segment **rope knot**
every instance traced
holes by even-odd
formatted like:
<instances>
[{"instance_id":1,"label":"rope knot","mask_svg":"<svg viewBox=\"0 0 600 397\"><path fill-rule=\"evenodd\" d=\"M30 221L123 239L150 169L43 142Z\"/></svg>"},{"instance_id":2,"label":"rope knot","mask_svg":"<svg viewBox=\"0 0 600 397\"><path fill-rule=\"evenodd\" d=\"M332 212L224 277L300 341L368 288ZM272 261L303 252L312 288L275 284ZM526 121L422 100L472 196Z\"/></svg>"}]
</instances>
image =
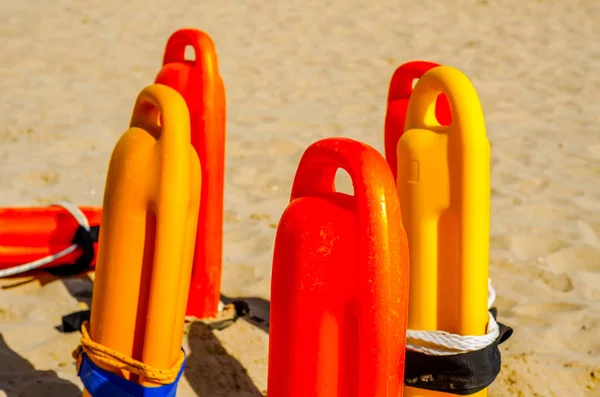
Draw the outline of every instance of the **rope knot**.
<instances>
[{"instance_id":1,"label":"rope knot","mask_svg":"<svg viewBox=\"0 0 600 397\"><path fill-rule=\"evenodd\" d=\"M89 333L89 322L85 321L81 329L82 335L80 345L73 351L72 355L77 361L77 366L78 372L81 365L82 357L84 353L97 365L101 365L111 367L129 372L137 375L151 382L163 385L171 384L176 381L180 370L186 357L182 350L180 355L172 367L165 369L156 368L111 349L92 340Z\"/></svg>"}]
</instances>

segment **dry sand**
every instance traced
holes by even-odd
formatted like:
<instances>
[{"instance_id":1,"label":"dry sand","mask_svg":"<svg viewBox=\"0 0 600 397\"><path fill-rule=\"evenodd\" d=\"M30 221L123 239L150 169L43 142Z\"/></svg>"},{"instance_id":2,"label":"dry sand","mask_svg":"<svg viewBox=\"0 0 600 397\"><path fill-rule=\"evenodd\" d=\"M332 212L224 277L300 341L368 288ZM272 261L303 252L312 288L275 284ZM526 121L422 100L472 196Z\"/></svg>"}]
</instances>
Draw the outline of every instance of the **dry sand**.
<instances>
[{"instance_id":1,"label":"dry sand","mask_svg":"<svg viewBox=\"0 0 600 397\"><path fill-rule=\"evenodd\" d=\"M0 192L0 206L42 205L62 198L78 204L100 205L109 156L118 137L126 130L136 94L155 79L168 35L181 27L196 27L210 33L216 44L228 98L228 124L223 292L228 298L253 297L253 307L268 313L271 256L276 225L286 203L299 156L312 141L333 135L359 139L382 151L385 104L389 80L396 66L409 60L424 59L455 66L471 77L482 101L492 148L492 189L491 272L497 292L501 320L517 329L514 337L502 346L504 367L491 389L490 396L599 396L600 362L600 107L600 3L596 0L568 0L379 1L353 0L330 2L298 0L201 2L188 0L18 1L0 0ZM0 396L76 396L80 387L70 354L79 336L55 331L61 316L79 309L89 297L90 282L82 278L62 280L42 275L30 282L14 286L27 278L1 281L0 299ZM189 366L179 396L259 396L266 388L268 333L240 320L230 328L214 333L198 323L192 325L184 344L192 351Z\"/></svg>"}]
</instances>

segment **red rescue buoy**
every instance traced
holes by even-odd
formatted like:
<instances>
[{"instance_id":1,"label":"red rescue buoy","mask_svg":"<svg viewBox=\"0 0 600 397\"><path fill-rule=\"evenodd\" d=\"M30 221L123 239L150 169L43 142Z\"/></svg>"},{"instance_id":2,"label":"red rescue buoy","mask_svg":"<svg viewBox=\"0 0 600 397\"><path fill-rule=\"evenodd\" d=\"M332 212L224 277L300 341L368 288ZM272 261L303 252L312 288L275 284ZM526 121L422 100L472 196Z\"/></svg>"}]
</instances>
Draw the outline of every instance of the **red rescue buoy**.
<instances>
[{"instance_id":1,"label":"red rescue buoy","mask_svg":"<svg viewBox=\"0 0 600 397\"><path fill-rule=\"evenodd\" d=\"M70 269L74 272L94 265L96 260L98 228L100 224L102 215L102 209L95 207L82 207L78 208L69 204L63 203L57 205L46 207L0 208L0 278L23 273L30 270L41 268L53 268L65 265L78 265Z\"/></svg>"},{"instance_id":2,"label":"red rescue buoy","mask_svg":"<svg viewBox=\"0 0 600 397\"><path fill-rule=\"evenodd\" d=\"M316 142L307 149L300 162L293 185L290 203L283 214L277 231L272 272L268 396L273 397L336 397L340 396L373 397L402 396L409 271L407 238L402 225L399 201L394 181L384 158L372 147L350 139L331 138ZM347 171L353 181L354 192L352 196L335 191L334 178L338 168Z\"/></svg>"},{"instance_id":3,"label":"red rescue buoy","mask_svg":"<svg viewBox=\"0 0 600 397\"><path fill-rule=\"evenodd\" d=\"M200 159L202 177L201 196L193 266L186 315L200 318L214 317L217 313L220 295L222 260L224 172L225 158L225 120L226 106L224 85L219 73L216 51L212 39L204 32L193 29L184 29L176 32L169 39L166 47L162 69L156 78L156 83L166 85L176 90L185 98L190 114L191 141ZM185 49L189 46L194 49L195 60L185 60Z\"/></svg>"}]
</instances>

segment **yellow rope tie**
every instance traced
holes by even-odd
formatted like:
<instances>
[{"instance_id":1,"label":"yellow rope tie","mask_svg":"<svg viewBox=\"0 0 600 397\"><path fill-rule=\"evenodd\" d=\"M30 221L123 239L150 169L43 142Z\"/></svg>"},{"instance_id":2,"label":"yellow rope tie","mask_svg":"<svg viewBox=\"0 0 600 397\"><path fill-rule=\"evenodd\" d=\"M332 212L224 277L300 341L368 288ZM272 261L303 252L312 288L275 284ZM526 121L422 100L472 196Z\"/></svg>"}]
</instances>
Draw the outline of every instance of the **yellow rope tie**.
<instances>
[{"instance_id":1,"label":"yellow rope tie","mask_svg":"<svg viewBox=\"0 0 600 397\"><path fill-rule=\"evenodd\" d=\"M79 367L82 353L85 352L94 363L98 363L136 374L151 382L164 385L173 383L177 378L185 357L182 351L176 363L170 369L157 369L118 352L91 340L88 329L89 324L87 321L82 324L82 334L81 343L72 355L78 362Z\"/></svg>"}]
</instances>

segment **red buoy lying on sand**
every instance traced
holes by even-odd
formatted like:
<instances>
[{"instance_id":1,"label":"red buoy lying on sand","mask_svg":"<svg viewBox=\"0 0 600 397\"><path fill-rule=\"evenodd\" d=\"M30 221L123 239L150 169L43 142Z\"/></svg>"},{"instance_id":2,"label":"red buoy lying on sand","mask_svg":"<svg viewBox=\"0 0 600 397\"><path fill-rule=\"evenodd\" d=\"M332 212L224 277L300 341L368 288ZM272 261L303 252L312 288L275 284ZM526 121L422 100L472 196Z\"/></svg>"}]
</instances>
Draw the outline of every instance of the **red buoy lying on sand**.
<instances>
[{"instance_id":1,"label":"red buoy lying on sand","mask_svg":"<svg viewBox=\"0 0 600 397\"><path fill-rule=\"evenodd\" d=\"M42 268L46 269L72 265L64 268L64 273L76 273L95 264L97 248L97 237L103 209L95 207L76 207L67 203L61 203L48 207L0 208L0 278L23 273L27 271Z\"/></svg>"},{"instance_id":2,"label":"red buoy lying on sand","mask_svg":"<svg viewBox=\"0 0 600 397\"><path fill-rule=\"evenodd\" d=\"M390 83L387 104L387 110L385 120L385 154L395 181L397 176L397 144L404 131L405 122L408 103L412 93L415 80L420 78L429 70L440 65L436 63L423 61L413 61L404 64L397 68L393 75ZM440 125L446 126L450 124L451 118L451 112L449 104L446 97L442 94L437 99L435 109L435 115Z\"/></svg>"}]
</instances>

